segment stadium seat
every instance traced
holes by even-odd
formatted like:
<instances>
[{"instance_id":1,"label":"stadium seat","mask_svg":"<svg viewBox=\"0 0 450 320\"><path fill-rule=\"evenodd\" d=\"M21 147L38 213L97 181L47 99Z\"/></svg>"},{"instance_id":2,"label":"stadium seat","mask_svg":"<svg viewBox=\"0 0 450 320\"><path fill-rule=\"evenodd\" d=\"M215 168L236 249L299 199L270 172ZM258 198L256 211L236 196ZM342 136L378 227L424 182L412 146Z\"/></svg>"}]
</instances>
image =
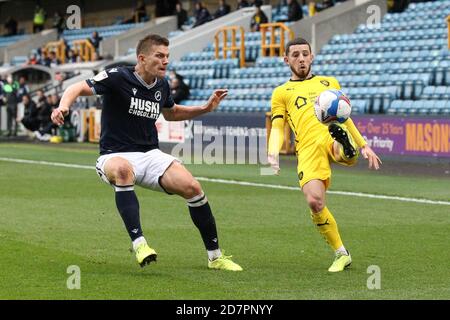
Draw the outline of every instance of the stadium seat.
<instances>
[{"instance_id":1,"label":"stadium seat","mask_svg":"<svg viewBox=\"0 0 450 320\"><path fill-rule=\"evenodd\" d=\"M425 87L422 94L420 98L423 100L430 100L434 94L434 92L436 87L432 86L429 86Z\"/></svg>"},{"instance_id":2,"label":"stadium seat","mask_svg":"<svg viewBox=\"0 0 450 320\"><path fill-rule=\"evenodd\" d=\"M431 112L434 107L435 101L431 100L418 100L414 102L417 104L416 110L417 109L418 109L418 113L421 114L425 115L427 114L431 114Z\"/></svg>"},{"instance_id":3,"label":"stadium seat","mask_svg":"<svg viewBox=\"0 0 450 320\"><path fill-rule=\"evenodd\" d=\"M392 115L397 114L398 110L402 108L401 107L403 102L402 100L394 100L386 110L386 113Z\"/></svg>"},{"instance_id":4,"label":"stadium seat","mask_svg":"<svg viewBox=\"0 0 450 320\"><path fill-rule=\"evenodd\" d=\"M435 89L434 93L431 98L434 99L439 100L437 99L442 99L444 98L446 93L447 87L443 86L437 86Z\"/></svg>"}]
</instances>

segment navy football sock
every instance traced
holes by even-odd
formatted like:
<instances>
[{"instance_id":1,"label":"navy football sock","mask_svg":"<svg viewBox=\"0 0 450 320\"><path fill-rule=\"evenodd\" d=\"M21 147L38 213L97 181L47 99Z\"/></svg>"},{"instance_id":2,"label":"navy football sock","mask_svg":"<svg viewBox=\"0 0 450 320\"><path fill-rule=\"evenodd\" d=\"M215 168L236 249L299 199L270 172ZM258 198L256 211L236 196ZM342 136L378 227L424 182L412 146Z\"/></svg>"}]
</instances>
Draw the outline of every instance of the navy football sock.
<instances>
[{"instance_id":1,"label":"navy football sock","mask_svg":"<svg viewBox=\"0 0 450 320\"><path fill-rule=\"evenodd\" d=\"M115 186L115 195L116 205L119 212L123 220L128 233L132 241L142 236L142 229L140 224L139 207L139 203L135 193L133 186Z\"/></svg>"},{"instance_id":2,"label":"navy football sock","mask_svg":"<svg viewBox=\"0 0 450 320\"><path fill-rule=\"evenodd\" d=\"M202 194L195 197L191 199L187 200L192 221L199 230L205 246L208 251L217 250L219 247L217 232L214 216L213 216L206 196L202 192Z\"/></svg>"}]
</instances>

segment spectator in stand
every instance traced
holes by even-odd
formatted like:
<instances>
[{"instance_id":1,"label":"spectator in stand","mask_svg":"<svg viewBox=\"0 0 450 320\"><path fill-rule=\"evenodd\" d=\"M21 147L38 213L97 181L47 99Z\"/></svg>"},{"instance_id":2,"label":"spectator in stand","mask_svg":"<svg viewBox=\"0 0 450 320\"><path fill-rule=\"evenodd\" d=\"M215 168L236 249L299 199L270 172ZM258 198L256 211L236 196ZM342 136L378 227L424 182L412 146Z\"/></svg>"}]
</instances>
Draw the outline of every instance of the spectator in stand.
<instances>
[{"instance_id":1,"label":"spectator in stand","mask_svg":"<svg viewBox=\"0 0 450 320\"><path fill-rule=\"evenodd\" d=\"M410 0L387 0L387 4L388 12L391 13L398 13L402 12L408 7Z\"/></svg>"},{"instance_id":2,"label":"spectator in stand","mask_svg":"<svg viewBox=\"0 0 450 320\"><path fill-rule=\"evenodd\" d=\"M39 64L39 61L36 54L31 52L30 57L27 62L27 65L34 65Z\"/></svg>"},{"instance_id":3,"label":"spectator in stand","mask_svg":"<svg viewBox=\"0 0 450 320\"><path fill-rule=\"evenodd\" d=\"M0 74L0 124L2 123L2 119L1 108L4 104L4 98L3 91L3 87L6 82L6 81ZM0 127L0 136L2 135L1 126Z\"/></svg>"},{"instance_id":4,"label":"spectator in stand","mask_svg":"<svg viewBox=\"0 0 450 320\"><path fill-rule=\"evenodd\" d=\"M38 118L40 122L43 119L39 117L41 116L40 115L46 112L42 111L45 110L49 108L47 102L47 98L45 95L43 90L38 90L37 93L36 102L36 106L38 110Z\"/></svg>"},{"instance_id":5,"label":"spectator in stand","mask_svg":"<svg viewBox=\"0 0 450 320\"><path fill-rule=\"evenodd\" d=\"M21 101L22 101L22 97L29 94L30 90L27 84L26 83L26 79L24 76L20 76L19 79L19 83L18 94L18 100Z\"/></svg>"},{"instance_id":6,"label":"spectator in stand","mask_svg":"<svg viewBox=\"0 0 450 320\"><path fill-rule=\"evenodd\" d=\"M254 15L252 16L250 24L250 28L252 32L255 32L260 31L260 25L264 23L268 23L268 19L264 12L261 10L261 6L256 6L256 11Z\"/></svg>"},{"instance_id":7,"label":"spectator in stand","mask_svg":"<svg viewBox=\"0 0 450 320\"><path fill-rule=\"evenodd\" d=\"M214 14L214 19L216 19L223 16L228 15L226 14L230 13L231 9L230 5L227 4L225 0L220 0L219 2L219 6L215 13Z\"/></svg>"},{"instance_id":8,"label":"spectator in stand","mask_svg":"<svg viewBox=\"0 0 450 320\"><path fill-rule=\"evenodd\" d=\"M17 22L14 18L10 17L9 16L4 25L4 29L6 30L5 36L12 36L17 34L18 23Z\"/></svg>"},{"instance_id":9,"label":"spectator in stand","mask_svg":"<svg viewBox=\"0 0 450 320\"><path fill-rule=\"evenodd\" d=\"M316 3L315 8L316 6L316 11L319 12L331 7L335 5L335 1L333 0L324 0L320 3Z\"/></svg>"},{"instance_id":10,"label":"spectator in stand","mask_svg":"<svg viewBox=\"0 0 450 320\"><path fill-rule=\"evenodd\" d=\"M58 39L66 27L64 18L61 14L60 12L56 11L54 14L53 19L53 23L52 27L56 29L57 29L58 35Z\"/></svg>"},{"instance_id":11,"label":"spectator in stand","mask_svg":"<svg viewBox=\"0 0 450 320\"><path fill-rule=\"evenodd\" d=\"M44 65L51 68L55 67L61 64L61 62L57 57L55 52L53 51L51 51L48 56L44 61Z\"/></svg>"},{"instance_id":12,"label":"spectator in stand","mask_svg":"<svg viewBox=\"0 0 450 320\"><path fill-rule=\"evenodd\" d=\"M248 7L250 6L247 0L237 0L237 6L236 10L238 10L242 8Z\"/></svg>"},{"instance_id":13,"label":"spectator in stand","mask_svg":"<svg viewBox=\"0 0 450 320\"><path fill-rule=\"evenodd\" d=\"M36 96L36 104L37 108L43 107L42 106L46 101L46 97L43 90L42 91L41 89L37 91Z\"/></svg>"},{"instance_id":14,"label":"spectator in stand","mask_svg":"<svg viewBox=\"0 0 450 320\"><path fill-rule=\"evenodd\" d=\"M27 94L22 97L22 102L24 106L24 116L21 118L17 117L17 121L19 124L19 122L31 133L39 129L40 123L38 117L38 110L36 104L30 97L28 94Z\"/></svg>"},{"instance_id":15,"label":"spectator in stand","mask_svg":"<svg viewBox=\"0 0 450 320\"><path fill-rule=\"evenodd\" d=\"M261 0L251 0L249 6L254 6L256 7L261 6L263 5L263 1Z\"/></svg>"},{"instance_id":16,"label":"spectator in stand","mask_svg":"<svg viewBox=\"0 0 450 320\"><path fill-rule=\"evenodd\" d=\"M207 22L211 21L212 18L208 10L203 4L201 1L199 1L195 3L195 14L194 14L196 21L193 26L193 28L194 28L203 24Z\"/></svg>"},{"instance_id":17,"label":"spectator in stand","mask_svg":"<svg viewBox=\"0 0 450 320\"><path fill-rule=\"evenodd\" d=\"M147 14L145 2L143 0L139 0L141 1L138 1L137 6L133 9L131 17L128 19L123 21L122 24L138 23L142 22L147 21L149 20L149 16Z\"/></svg>"},{"instance_id":18,"label":"spectator in stand","mask_svg":"<svg viewBox=\"0 0 450 320\"><path fill-rule=\"evenodd\" d=\"M96 52L98 53L99 51L99 47L100 43L103 39L104 38L100 37L97 31L93 31L92 35L88 40L94 47Z\"/></svg>"},{"instance_id":19,"label":"spectator in stand","mask_svg":"<svg viewBox=\"0 0 450 320\"><path fill-rule=\"evenodd\" d=\"M44 9L39 5L37 5L35 9L33 21L33 33L36 33L42 31L44 28L45 23L46 19L46 13Z\"/></svg>"},{"instance_id":20,"label":"spectator in stand","mask_svg":"<svg viewBox=\"0 0 450 320\"><path fill-rule=\"evenodd\" d=\"M55 89L58 91L62 91L63 83L63 82L65 79L65 74L60 72L56 72L55 75L55 79L56 85Z\"/></svg>"},{"instance_id":21,"label":"spectator in stand","mask_svg":"<svg viewBox=\"0 0 450 320\"><path fill-rule=\"evenodd\" d=\"M297 1L298 0L287 0L288 10L288 17L287 21L290 22L297 21L303 18L303 12L302 8Z\"/></svg>"},{"instance_id":22,"label":"spectator in stand","mask_svg":"<svg viewBox=\"0 0 450 320\"><path fill-rule=\"evenodd\" d=\"M53 109L58 107L59 101L59 97L55 94L47 96L46 103L41 105L38 112L39 125L39 129L36 131L34 133L37 138L42 141L49 141L53 132L57 127L57 126L53 124L50 118Z\"/></svg>"},{"instance_id":23,"label":"spectator in stand","mask_svg":"<svg viewBox=\"0 0 450 320\"><path fill-rule=\"evenodd\" d=\"M48 57L48 53L44 46L41 48L37 48L36 53L37 64L44 65L45 65L45 62Z\"/></svg>"},{"instance_id":24,"label":"spectator in stand","mask_svg":"<svg viewBox=\"0 0 450 320\"><path fill-rule=\"evenodd\" d=\"M184 100L185 100L189 97L190 93L190 89L188 85L184 82L184 77L178 74L174 71L170 71L169 74L169 78L171 93L175 102L175 103L179 103Z\"/></svg>"},{"instance_id":25,"label":"spectator in stand","mask_svg":"<svg viewBox=\"0 0 450 320\"><path fill-rule=\"evenodd\" d=\"M3 86L6 82L6 79L2 76L0 74L0 106L2 105L3 99Z\"/></svg>"},{"instance_id":26,"label":"spectator in stand","mask_svg":"<svg viewBox=\"0 0 450 320\"><path fill-rule=\"evenodd\" d=\"M287 6L287 0L279 0L278 4L275 6L273 6L274 10L276 8L277 11L280 11L282 7Z\"/></svg>"},{"instance_id":27,"label":"spectator in stand","mask_svg":"<svg viewBox=\"0 0 450 320\"><path fill-rule=\"evenodd\" d=\"M138 4L135 11L135 22L137 23L147 21L149 20L149 16L147 14L145 2L143 0L139 0Z\"/></svg>"},{"instance_id":28,"label":"spectator in stand","mask_svg":"<svg viewBox=\"0 0 450 320\"><path fill-rule=\"evenodd\" d=\"M66 62L69 63L76 63L77 61L77 55L73 49L70 49L67 53L67 57Z\"/></svg>"},{"instance_id":29,"label":"spectator in stand","mask_svg":"<svg viewBox=\"0 0 450 320\"><path fill-rule=\"evenodd\" d=\"M17 136L17 124L16 120L17 116L18 92L19 85L17 81L14 81L12 75L8 75L6 81L3 86L2 92L3 92L4 99L7 109L6 108L7 114L7 128L8 132L7 136Z\"/></svg>"},{"instance_id":30,"label":"spectator in stand","mask_svg":"<svg viewBox=\"0 0 450 320\"><path fill-rule=\"evenodd\" d=\"M182 30L182 26L188 21L188 15L186 10L184 9L183 9L181 1L176 3L176 8L177 22L177 26L179 30Z\"/></svg>"}]
</instances>

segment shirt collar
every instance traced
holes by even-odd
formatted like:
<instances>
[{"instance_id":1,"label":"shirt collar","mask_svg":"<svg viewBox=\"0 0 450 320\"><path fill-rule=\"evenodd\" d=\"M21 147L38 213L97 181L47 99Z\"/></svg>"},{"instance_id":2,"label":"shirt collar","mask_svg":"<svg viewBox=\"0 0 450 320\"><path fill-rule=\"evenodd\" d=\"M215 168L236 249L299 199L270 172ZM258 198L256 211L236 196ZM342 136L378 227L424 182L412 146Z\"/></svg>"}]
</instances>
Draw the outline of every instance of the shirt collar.
<instances>
[{"instance_id":1,"label":"shirt collar","mask_svg":"<svg viewBox=\"0 0 450 320\"><path fill-rule=\"evenodd\" d=\"M155 81L151 84L147 84L135 70L133 73L136 78L142 85L148 89L149 89L153 88L156 84L158 79L155 76Z\"/></svg>"}]
</instances>

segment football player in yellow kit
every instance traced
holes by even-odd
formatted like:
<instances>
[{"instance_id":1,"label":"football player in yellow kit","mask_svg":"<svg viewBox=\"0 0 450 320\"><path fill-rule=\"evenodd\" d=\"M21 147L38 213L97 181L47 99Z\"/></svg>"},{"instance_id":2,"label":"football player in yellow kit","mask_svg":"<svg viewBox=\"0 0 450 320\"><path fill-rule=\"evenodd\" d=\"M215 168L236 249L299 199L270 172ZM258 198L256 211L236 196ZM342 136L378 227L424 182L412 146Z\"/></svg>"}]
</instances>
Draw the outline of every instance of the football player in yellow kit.
<instances>
[{"instance_id":1,"label":"football player in yellow kit","mask_svg":"<svg viewBox=\"0 0 450 320\"><path fill-rule=\"evenodd\" d=\"M311 212L313 222L335 252L335 260L327 271L334 272L343 271L352 262L350 254L343 245L335 219L327 207L325 201L325 193L330 183L331 171L330 165L331 161L347 166L354 165L359 157L359 148L363 157L369 161L369 167L378 170L381 163L379 158L366 142L350 118L346 120L344 124L333 123L327 126L319 122L314 113L314 103L317 96L323 91L329 89L341 89L338 81L333 77L317 76L312 73L311 66L314 58L310 45L305 39L298 38L289 42L286 46L284 61L291 68L291 79L273 91L271 107L272 113L271 117L272 125L269 141L268 160L275 173L279 174L279 162L278 155L284 140L284 125L286 120L295 134L295 148L298 161L297 168L299 183Z\"/></svg>"}]
</instances>

